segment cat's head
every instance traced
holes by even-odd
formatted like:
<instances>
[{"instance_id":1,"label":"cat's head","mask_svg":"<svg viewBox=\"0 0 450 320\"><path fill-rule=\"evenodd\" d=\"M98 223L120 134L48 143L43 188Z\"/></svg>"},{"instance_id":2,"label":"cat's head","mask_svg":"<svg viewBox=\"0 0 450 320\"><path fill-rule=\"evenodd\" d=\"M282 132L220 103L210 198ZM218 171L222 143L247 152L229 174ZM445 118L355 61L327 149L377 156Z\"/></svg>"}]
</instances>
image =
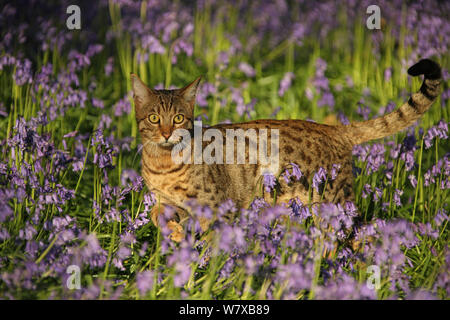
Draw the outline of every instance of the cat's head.
<instances>
[{"instance_id":1,"label":"cat's head","mask_svg":"<svg viewBox=\"0 0 450 320\"><path fill-rule=\"evenodd\" d=\"M162 148L171 148L181 140L181 136L175 130L181 128L189 130L193 128L195 99L197 90L201 77L198 78L184 88L172 90L157 90L147 87L136 75L132 74L131 78L134 97L136 118L141 137L145 144L151 143Z\"/></svg>"}]
</instances>

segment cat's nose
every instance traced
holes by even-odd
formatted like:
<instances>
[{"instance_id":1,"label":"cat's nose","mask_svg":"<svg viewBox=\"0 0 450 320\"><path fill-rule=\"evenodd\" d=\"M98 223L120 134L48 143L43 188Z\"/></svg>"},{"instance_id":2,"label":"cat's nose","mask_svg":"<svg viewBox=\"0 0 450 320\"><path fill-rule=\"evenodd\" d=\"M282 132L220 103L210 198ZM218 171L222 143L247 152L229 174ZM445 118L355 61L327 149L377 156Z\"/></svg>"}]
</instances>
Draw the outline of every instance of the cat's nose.
<instances>
[{"instance_id":1,"label":"cat's nose","mask_svg":"<svg viewBox=\"0 0 450 320\"><path fill-rule=\"evenodd\" d=\"M162 136L167 140L170 138L171 134L170 132L162 132Z\"/></svg>"}]
</instances>

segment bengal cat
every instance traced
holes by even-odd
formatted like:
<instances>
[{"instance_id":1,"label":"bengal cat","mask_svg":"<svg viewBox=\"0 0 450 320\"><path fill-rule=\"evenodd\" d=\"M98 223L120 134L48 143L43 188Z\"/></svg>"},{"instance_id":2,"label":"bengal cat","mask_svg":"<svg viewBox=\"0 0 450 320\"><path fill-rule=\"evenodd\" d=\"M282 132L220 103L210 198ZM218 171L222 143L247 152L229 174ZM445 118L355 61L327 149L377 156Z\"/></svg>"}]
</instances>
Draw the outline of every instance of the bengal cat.
<instances>
[{"instance_id":1,"label":"bengal cat","mask_svg":"<svg viewBox=\"0 0 450 320\"><path fill-rule=\"evenodd\" d=\"M173 231L169 237L178 242L183 238L182 222L190 213L185 200L194 199L200 204L215 208L226 199L232 199L237 207L248 207L256 194L261 191L261 175L265 167L258 163L249 163L249 153L257 148L256 142L246 136L245 163L178 163L172 156L173 148L183 140L176 129L186 129L192 137L194 133L194 107L196 94L200 77L182 89L170 90L155 90L149 88L133 73L131 77L134 96L136 118L143 146L142 155L142 175L149 190L155 194L159 203L153 209L151 214L153 222L158 226L158 218L166 206L172 206L176 211L176 215L168 224ZM352 146L391 135L410 126L427 111L440 93L441 70L439 64L425 58L407 70L410 76L425 75L421 88L396 110L384 116L366 121L333 126L300 120L259 120L233 124L220 124L210 127L223 133L223 144L226 144L226 129L253 129L259 133L263 129L277 129L279 134L279 174L287 167L297 165L303 174L301 179L278 179L277 184L272 192L263 192L266 200L281 203L297 197L305 204L323 201L341 203L354 200L352 166ZM330 173L334 165L340 165L338 176L320 190L311 187L313 174L321 167ZM269 144L268 151L277 146ZM203 222L202 228L207 228L207 221ZM202 145L204 149L207 144L203 141ZM202 128L202 134L208 129Z\"/></svg>"}]
</instances>

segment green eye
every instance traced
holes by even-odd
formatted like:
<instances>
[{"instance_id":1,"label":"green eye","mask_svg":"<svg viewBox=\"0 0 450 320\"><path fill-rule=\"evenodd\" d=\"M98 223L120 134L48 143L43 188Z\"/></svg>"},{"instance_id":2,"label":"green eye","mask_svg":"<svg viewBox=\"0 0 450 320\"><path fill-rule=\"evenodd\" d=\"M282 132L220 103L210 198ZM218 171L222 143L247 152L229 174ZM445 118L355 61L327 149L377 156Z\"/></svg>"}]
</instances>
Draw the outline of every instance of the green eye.
<instances>
[{"instance_id":1,"label":"green eye","mask_svg":"<svg viewBox=\"0 0 450 320\"><path fill-rule=\"evenodd\" d=\"M173 118L174 123L178 124L182 123L184 119L184 115L180 114L179 114L175 116L174 119Z\"/></svg>"},{"instance_id":2,"label":"green eye","mask_svg":"<svg viewBox=\"0 0 450 320\"><path fill-rule=\"evenodd\" d=\"M155 123L154 124L159 122L160 118L157 114L152 114L149 116L149 120L151 123Z\"/></svg>"}]
</instances>

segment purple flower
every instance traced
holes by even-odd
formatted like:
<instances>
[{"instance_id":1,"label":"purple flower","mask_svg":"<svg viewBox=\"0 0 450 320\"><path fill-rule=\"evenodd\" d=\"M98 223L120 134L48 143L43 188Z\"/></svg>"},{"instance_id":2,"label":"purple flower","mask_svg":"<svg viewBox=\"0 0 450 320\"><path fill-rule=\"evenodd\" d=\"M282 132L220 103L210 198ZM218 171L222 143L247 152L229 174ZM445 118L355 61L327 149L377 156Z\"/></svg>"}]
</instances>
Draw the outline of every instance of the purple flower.
<instances>
[{"instance_id":1,"label":"purple flower","mask_svg":"<svg viewBox=\"0 0 450 320\"><path fill-rule=\"evenodd\" d=\"M344 205L344 209L346 214L352 217L354 217L358 215L358 211L356 206L353 202L349 201L346 201ZM338 203L338 208L340 208L339 205Z\"/></svg>"},{"instance_id":2,"label":"purple flower","mask_svg":"<svg viewBox=\"0 0 450 320\"><path fill-rule=\"evenodd\" d=\"M145 270L147 271L140 272L137 274L136 279L136 285L138 289L141 296L145 296L152 288L153 285L154 275L153 271L149 270Z\"/></svg>"},{"instance_id":3,"label":"purple flower","mask_svg":"<svg viewBox=\"0 0 450 320\"><path fill-rule=\"evenodd\" d=\"M332 111L335 104L335 103L333 94L330 92L324 92L322 95L322 96L317 103L317 105L318 107L329 106Z\"/></svg>"},{"instance_id":4,"label":"purple flower","mask_svg":"<svg viewBox=\"0 0 450 320\"><path fill-rule=\"evenodd\" d=\"M314 97L314 94L311 88L307 87L305 90L305 95L308 100L312 101Z\"/></svg>"},{"instance_id":5,"label":"purple flower","mask_svg":"<svg viewBox=\"0 0 450 320\"><path fill-rule=\"evenodd\" d=\"M244 98L242 97L242 93L240 89L231 87L233 88L229 89L231 90L231 101L235 103L236 103L237 107L244 105Z\"/></svg>"},{"instance_id":6,"label":"purple flower","mask_svg":"<svg viewBox=\"0 0 450 320\"><path fill-rule=\"evenodd\" d=\"M19 234L18 238L21 239L31 240L37 233L36 229L30 224L28 222L24 229L19 230Z\"/></svg>"},{"instance_id":7,"label":"purple flower","mask_svg":"<svg viewBox=\"0 0 450 320\"><path fill-rule=\"evenodd\" d=\"M425 224L423 223L419 223L418 226L418 230L421 235L428 236L435 240L439 237L439 230L434 230L429 221Z\"/></svg>"},{"instance_id":8,"label":"purple flower","mask_svg":"<svg viewBox=\"0 0 450 320\"><path fill-rule=\"evenodd\" d=\"M8 113L2 102L0 102L0 116L5 117L9 116L8 115Z\"/></svg>"},{"instance_id":9,"label":"purple flower","mask_svg":"<svg viewBox=\"0 0 450 320\"><path fill-rule=\"evenodd\" d=\"M127 94L126 96L113 105L114 113L114 114L116 117L120 117L126 114L129 114L131 110L131 105Z\"/></svg>"},{"instance_id":10,"label":"purple flower","mask_svg":"<svg viewBox=\"0 0 450 320\"><path fill-rule=\"evenodd\" d=\"M405 299L408 300L435 300L438 298L430 292L423 290L416 290L408 295Z\"/></svg>"},{"instance_id":11,"label":"purple flower","mask_svg":"<svg viewBox=\"0 0 450 320\"><path fill-rule=\"evenodd\" d=\"M15 81L18 86L21 86L25 84L32 84L32 80L31 61L27 59L23 60L25 61L17 60L16 65L16 71L13 77Z\"/></svg>"},{"instance_id":12,"label":"purple flower","mask_svg":"<svg viewBox=\"0 0 450 320\"><path fill-rule=\"evenodd\" d=\"M350 123L350 122L346 116L341 112L338 112L338 118L340 122L344 125L349 125Z\"/></svg>"},{"instance_id":13,"label":"purple flower","mask_svg":"<svg viewBox=\"0 0 450 320\"><path fill-rule=\"evenodd\" d=\"M8 217L12 217L14 213L10 206L7 203L4 199L0 198L0 222L5 222ZM1 197L2 190L0 190L0 195Z\"/></svg>"},{"instance_id":14,"label":"purple flower","mask_svg":"<svg viewBox=\"0 0 450 320\"><path fill-rule=\"evenodd\" d=\"M399 157L401 149L402 149L402 145L400 144L393 144L395 145L391 148L390 153L390 157L393 159L397 159Z\"/></svg>"},{"instance_id":15,"label":"purple flower","mask_svg":"<svg viewBox=\"0 0 450 320\"><path fill-rule=\"evenodd\" d=\"M403 195L403 190L395 189L394 195L393 199L396 206L400 206L402 205L401 202L401 195Z\"/></svg>"},{"instance_id":16,"label":"purple flower","mask_svg":"<svg viewBox=\"0 0 450 320\"><path fill-rule=\"evenodd\" d=\"M357 211L355 205L347 201L345 211L339 203L338 205L331 203L321 203L320 206L313 206L313 214L320 218L320 230L326 230L330 227L332 227L335 234L330 235L333 237L342 238L346 235L342 232L351 228L353 224L353 217L357 216Z\"/></svg>"},{"instance_id":17,"label":"purple flower","mask_svg":"<svg viewBox=\"0 0 450 320\"><path fill-rule=\"evenodd\" d=\"M122 246L118 249L118 250L116 254L117 258L121 260L122 260L130 256L131 255L131 251L128 247Z\"/></svg>"},{"instance_id":18,"label":"purple flower","mask_svg":"<svg viewBox=\"0 0 450 320\"><path fill-rule=\"evenodd\" d=\"M224 279L229 278L229 277L233 271L236 265L235 264L235 260L232 258L228 257L228 259L227 259L219 273L219 279Z\"/></svg>"},{"instance_id":19,"label":"purple flower","mask_svg":"<svg viewBox=\"0 0 450 320\"><path fill-rule=\"evenodd\" d=\"M138 253L140 257L144 257L146 253L148 246L148 242L146 241L145 240L142 244L141 248L140 248Z\"/></svg>"},{"instance_id":20,"label":"purple flower","mask_svg":"<svg viewBox=\"0 0 450 320\"><path fill-rule=\"evenodd\" d=\"M315 291L315 299L324 300L358 300L377 299L376 292L368 287L365 283L359 283L354 279L350 276L346 274L342 274L339 279L327 282L324 286L319 286Z\"/></svg>"},{"instance_id":21,"label":"purple flower","mask_svg":"<svg viewBox=\"0 0 450 320\"><path fill-rule=\"evenodd\" d=\"M101 44L90 44L86 52L86 56L89 57L91 57L99 53L103 50L104 46Z\"/></svg>"},{"instance_id":22,"label":"purple flower","mask_svg":"<svg viewBox=\"0 0 450 320\"><path fill-rule=\"evenodd\" d=\"M298 262L289 263L284 265L280 265L275 276L275 281L280 284L286 286L284 291L290 292L294 292L296 293L301 290L305 290L310 288L312 282L314 271L313 263L309 260L304 266L301 262L297 261Z\"/></svg>"},{"instance_id":23,"label":"purple flower","mask_svg":"<svg viewBox=\"0 0 450 320\"><path fill-rule=\"evenodd\" d=\"M185 242L183 242L181 248L177 249L167 258L167 262L169 266L174 268L175 274L173 278L175 288L176 287L180 287L186 284L189 279L191 272L191 263L198 261L198 252L192 248Z\"/></svg>"},{"instance_id":24,"label":"purple flower","mask_svg":"<svg viewBox=\"0 0 450 320\"><path fill-rule=\"evenodd\" d=\"M237 248L242 250L246 247L247 243L245 238L243 229L239 227L235 226L231 226L224 224L220 230L220 234L219 249L226 253L230 253Z\"/></svg>"},{"instance_id":25,"label":"purple flower","mask_svg":"<svg viewBox=\"0 0 450 320\"><path fill-rule=\"evenodd\" d=\"M192 43L187 41L183 39L179 39L179 40L175 42L174 51L174 57L180 53L183 52L189 57L192 56L194 49ZM171 62L175 63L174 61Z\"/></svg>"},{"instance_id":26,"label":"purple flower","mask_svg":"<svg viewBox=\"0 0 450 320\"><path fill-rule=\"evenodd\" d=\"M303 44L302 43L302 41L306 34L307 29L305 25L304 24L300 22L297 22L292 26L292 30L291 39L297 43L299 45Z\"/></svg>"},{"instance_id":27,"label":"purple flower","mask_svg":"<svg viewBox=\"0 0 450 320\"><path fill-rule=\"evenodd\" d=\"M99 108L100 109L104 109L104 104L102 100L96 98L92 98L92 103L93 107Z\"/></svg>"},{"instance_id":28,"label":"purple flower","mask_svg":"<svg viewBox=\"0 0 450 320\"><path fill-rule=\"evenodd\" d=\"M91 145L95 147L96 151L94 155L93 163L99 166L100 169L107 168L112 168L113 156L115 156L118 151L118 148L113 146L108 140L111 139L106 139L103 135L103 131L99 128L95 133L91 140Z\"/></svg>"},{"instance_id":29,"label":"purple flower","mask_svg":"<svg viewBox=\"0 0 450 320\"><path fill-rule=\"evenodd\" d=\"M352 80L351 76L346 76L346 83L349 88L353 88L354 84L353 79Z\"/></svg>"},{"instance_id":30,"label":"purple flower","mask_svg":"<svg viewBox=\"0 0 450 320\"><path fill-rule=\"evenodd\" d=\"M367 198L367 196L373 192L371 186L369 184L365 184L362 191L362 195L361 195L363 199Z\"/></svg>"},{"instance_id":31,"label":"purple flower","mask_svg":"<svg viewBox=\"0 0 450 320\"><path fill-rule=\"evenodd\" d=\"M252 255L248 255L244 258L244 262L246 274L251 275L255 274L261 266L263 266L265 256L263 255L265 254L259 254L256 256Z\"/></svg>"},{"instance_id":32,"label":"purple flower","mask_svg":"<svg viewBox=\"0 0 450 320\"><path fill-rule=\"evenodd\" d=\"M257 211L261 209L266 208L270 206L263 198L259 198L257 197L252 201L251 206L252 210Z\"/></svg>"},{"instance_id":33,"label":"purple flower","mask_svg":"<svg viewBox=\"0 0 450 320\"><path fill-rule=\"evenodd\" d=\"M286 72L280 82L278 93L278 94L281 98L289 88L291 85L292 81L295 77L294 73L292 72Z\"/></svg>"},{"instance_id":34,"label":"purple flower","mask_svg":"<svg viewBox=\"0 0 450 320\"><path fill-rule=\"evenodd\" d=\"M237 209L234 203L231 199L229 199L219 205L218 210L218 214L220 218L228 213L234 214L237 210Z\"/></svg>"},{"instance_id":35,"label":"purple flower","mask_svg":"<svg viewBox=\"0 0 450 320\"><path fill-rule=\"evenodd\" d=\"M368 254L373 252L375 265L386 266L387 270L386 271L396 280L395 272L396 272L403 267L406 261L405 256L402 250L402 247L410 248L418 244L418 239L413 232L416 228L414 224L405 220L401 220L387 221L377 220L376 222L377 226L378 240Z\"/></svg>"},{"instance_id":36,"label":"purple flower","mask_svg":"<svg viewBox=\"0 0 450 320\"><path fill-rule=\"evenodd\" d=\"M165 54L166 50L159 40L153 36L149 34L146 35L141 38L141 44L143 49L145 50L145 49L149 50L149 53Z\"/></svg>"},{"instance_id":37,"label":"purple flower","mask_svg":"<svg viewBox=\"0 0 450 320\"><path fill-rule=\"evenodd\" d=\"M263 185L265 189L265 191L269 193L275 188L276 184L276 179L274 175L270 173L264 173L263 176Z\"/></svg>"},{"instance_id":38,"label":"purple flower","mask_svg":"<svg viewBox=\"0 0 450 320\"><path fill-rule=\"evenodd\" d=\"M438 124L438 125L431 127L427 132L424 137L425 148L428 149L432 146L433 140L433 139L437 137L441 139L448 139L448 124L443 120L441 120Z\"/></svg>"},{"instance_id":39,"label":"purple flower","mask_svg":"<svg viewBox=\"0 0 450 320\"><path fill-rule=\"evenodd\" d=\"M121 215L119 210L115 208L111 208L105 215L105 218L107 222L115 221L120 222L121 220Z\"/></svg>"},{"instance_id":40,"label":"purple flower","mask_svg":"<svg viewBox=\"0 0 450 320\"><path fill-rule=\"evenodd\" d=\"M112 261L115 267L122 271L126 270L124 266L123 265L124 259L131 255L131 250L128 248L124 246L120 246L117 252L116 251L116 256L114 257Z\"/></svg>"},{"instance_id":41,"label":"purple flower","mask_svg":"<svg viewBox=\"0 0 450 320\"><path fill-rule=\"evenodd\" d=\"M204 82L206 83L203 83L198 91L196 98L197 104L201 107L207 107L208 103L207 99L209 96L213 96L217 93L217 89L214 84L208 82ZM243 99L242 102L243 104Z\"/></svg>"},{"instance_id":42,"label":"purple flower","mask_svg":"<svg viewBox=\"0 0 450 320\"><path fill-rule=\"evenodd\" d=\"M318 171L314 174L313 179L312 185L316 190L319 194L319 186L327 180L327 172L325 168L320 167Z\"/></svg>"},{"instance_id":43,"label":"purple flower","mask_svg":"<svg viewBox=\"0 0 450 320\"><path fill-rule=\"evenodd\" d=\"M107 255L106 251L101 248L97 238L95 234L88 234L81 237L86 241L86 246L81 248L81 255L84 261L86 261L89 266L93 268L99 267L103 267L107 260Z\"/></svg>"},{"instance_id":44,"label":"purple flower","mask_svg":"<svg viewBox=\"0 0 450 320\"><path fill-rule=\"evenodd\" d=\"M334 164L332 165L331 174L331 180L335 180L337 177L339 171L341 167L341 165L339 164Z\"/></svg>"},{"instance_id":45,"label":"purple flower","mask_svg":"<svg viewBox=\"0 0 450 320\"><path fill-rule=\"evenodd\" d=\"M363 100L360 100L358 103L357 113L362 116L364 120L368 120L370 115L371 110L370 109L369 107L363 104Z\"/></svg>"},{"instance_id":46,"label":"purple flower","mask_svg":"<svg viewBox=\"0 0 450 320\"><path fill-rule=\"evenodd\" d=\"M359 161L363 162L366 161L367 163L367 174L378 171L383 164L385 164L385 145L380 143L376 143L372 145L358 145L353 148L353 155L357 156Z\"/></svg>"},{"instance_id":47,"label":"purple flower","mask_svg":"<svg viewBox=\"0 0 450 320\"><path fill-rule=\"evenodd\" d=\"M10 236L8 230L7 231L4 227L0 228L0 240L4 241L10 238Z\"/></svg>"},{"instance_id":48,"label":"purple flower","mask_svg":"<svg viewBox=\"0 0 450 320\"><path fill-rule=\"evenodd\" d=\"M444 175L447 176L447 181L448 181L448 177L450 173L450 161L449 154L446 154L442 159L438 160L437 164L433 165L432 168L427 171L424 175L424 185L427 186L431 186L429 185L436 182L435 178L440 176L442 171L444 171ZM444 183L448 183L449 182L444 182ZM444 185L444 190L445 188L445 184Z\"/></svg>"},{"instance_id":49,"label":"purple flower","mask_svg":"<svg viewBox=\"0 0 450 320\"><path fill-rule=\"evenodd\" d=\"M302 202L297 198L295 198L290 200L288 204L291 206L292 210L292 214L293 216L298 218L300 223L301 222L302 222L312 215L311 214L308 206L304 206Z\"/></svg>"},{"instance_id":50,"label":"purple flower","mask_svg":"<svg viewBox=\"0 0 450 320\"><path fill-rule=\"evenodd\" d=\"M107 60L107 61L104 68L105 75L107 76L111 75L114 70L114 57L109 57Z\"/></svg>"},{"instance_id":51,"label":"purple flower","mask_svg":"<svg viewBox=\"0 0 450 320\"><path fill-rule=\"evenodd\" d=\"M396 106L397 105L393 102L391 101L385 106L387 107L383 107L379 108L378 113L378 115L382 116L383 115L390 113L395 110Z\"/></svg>"},{"instance_id":52,"label":"purple flower","mask_svg":"<svg viewBox=\"0 0 450 320\"><path fill-rule=\"evenodd\" d=\"M213 213L212 209L208 206L198 204L196 200L188 200L190 201L186 201L186 203L191 209L193 216L196 218L212 219L213 217Z\"/></svg>"},{"instance_id":53,"label":"purple flower","mask_svg":"<svg viewBox=\"0 0 450 320\"><path fill-rule=\"evenodd\" d=\"M270 118L275 118L281 109L281 107L279 106L277 107L276 107L274 111L271 113Z\"/></svg>"},{"instance_id":54,"label":"purple flower","mask_svg":"<svg viewBox=\"0 0 450 320\"><path fill-rule=\"evenodd\" d=\"M91 64L91 60L90 59L87 55L80 53L79 52L75 50L71 50L68 55L69 61L69 69L74 71L78 71Z\"/></svg>"},{"instance_id":55,"label":"purple flower","mask_svg":"<svg viewBox=\"0 0 450 320\"><path fill-rule=\"evenodd\" d=\"M157 200L154 194L150 192L148 195L148 193L144 194L144 199L143 203L145 208L144 211L144 212L148 212L150 211L150 207L153 207L157 202Z\"/></svg>"},{"instance_id":56,"label":"purple flower","mask_svg":"<svg viewBox=\"0 0 450 320\"><path fill-rule=\"evenodd\" d=\"M413 188L416 188L418 180L417 182L417 180L416 176L412 174L411 173L408 177L409 180Z\"/></svg>"},{"instance_id":57,"label":"purple flower","mask_svg":"<svg viewBox=\"0 0 450 320\"><path fill-rule=\"evenodd\" d=\"M385 82L386 82L390 81L392 74L392 68L387 68L386 70L385 68L384 74L384 78Z\"/></svg>"},{"instance_id":58,"label":"purple flower","mask_svg":"<svg viewBox=\"0 0 450 320\"><path fill-rule=\"evenodd\" d=\"M300 180L303 175L298 165L294 163L290 162L291 170L290 172L288 168L287 167L282 175L283 179L288 183L290 182L290 178L293 177L296 181Z\"/></svg>"},{"instance_id":59,"label":"purple flower","mask_svg":"<svg viewBox=\"0 0 450 320\"><path fill-rule=\"evenodd\" d=\"M228 67L229 61L229 53L225 51L221 51L218 55L216 60L216 64L219 65L220 69L222 70L226 68L227 65Z\"/></svg>"},{"instance_id":60,"label":"purple flower","mask_svg":"<svg viewBox=\"0 0 450 320\"><path fill-rule=\"evenodd\" d=\"M444 222L449 220L449 217L446 212L445 209L439 209L434 219L435 222L437 227L440 227Z\"/></svg>"},{"instance_id":61,"label":"purple flower","mask_svg":"<svg viewBox=\"0 0 450 320\"><path fill-rule=\"evenodd\" d=\"M246 114L249 119L250 117L250 112L253 111L254 111L254 107L257 101L254 97L248 104L238 104L236 108L237 113L241 116L245 113Z\"/></svg>"},{"instance_id":62,"label":"purple flower","mask_svg":"<svg viewBox=\"0 0 450 320\"><path fill-rule=\"evenodd\" d=\"M241 62L238 67L247 77L254 77L256 73L255 72L254 68L252 66L245 62Z\"/></svg>"},{"instance_id":63,"label":"purple flower","mask_svg":"<svg viewBox=\"0 0 450 320\"><path fill-rule=\"evenodd\" d=\"M126 186L129 184L132 186L133 190L137 192L141 190L143 187L143 180L141 176L133 169L125 169L122 171L121 178L121 184L122 186Z\"/></svg>"}]
</instances>

